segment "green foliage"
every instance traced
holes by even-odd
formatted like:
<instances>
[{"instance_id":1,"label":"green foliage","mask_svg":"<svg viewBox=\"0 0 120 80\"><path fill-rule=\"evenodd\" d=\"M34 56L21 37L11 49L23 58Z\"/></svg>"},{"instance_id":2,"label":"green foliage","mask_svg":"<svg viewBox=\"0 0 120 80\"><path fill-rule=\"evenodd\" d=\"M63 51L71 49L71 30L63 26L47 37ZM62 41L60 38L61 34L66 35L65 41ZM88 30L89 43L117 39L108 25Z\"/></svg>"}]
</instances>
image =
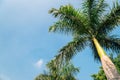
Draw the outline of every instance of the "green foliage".
<instances>
[{"instance_id":1,"label":"green foliage","mask_svg":"<svg viewBox=\"0 0 120 80\"><path fill-rule=\"evenodd\" d=\"M93 79L94 80L107 80L106 76L101 66L100 69L98 73L94 74L91 76ZM110 57L113 62L115 65L119 73L120 73L120 55L119 55L115 58L111 57L113 56Z\"/></svg>"},{"instance_id":2,"label":"green foliage","mask_svg":"<svg viewBox=\"0 0 120 80\"><path fill-rule=\"evenodd\" d=\"M113 61L113 62L115 65L119 73L120 73L120 55L117 56L119 57L116 57Z\"/></svg>"},{"instance_id":3,"label":"green foliage","mask_svg":"<svg viewBox=\"0 0 120 80\"><path fill-rule=\"evenodd\" d=\"M49 31L55 32L59 32L67 34L72 33L73 34L77 32L75 31L78 31L78 26L82 27L80 28L82 29L78 32L85 32L82 30L85 29L84 26L86 24L83 24L86 20L84 16L80 11L75 9L74 7L73 9L73 6L69 4L70 5L62 6L58 9L60 10L53 8L48 12L52 14L53 14L54 17L58 17L61 19L58 21L53 25L49 28Z\"/></svg>"},{"instance_id":4,"label":"green foliage","mask_svg":"<svg viewBox=\"0 0 120 80\"><path fill-rule=\"evenodd\" d=\"M97 51L96 47L94 43L94 39L96 39L102 48L106 50L110 50L116 53L120 53L120 38L117 37L111 34L110 36L110 34L115 28L120 26L120 4L116 1L111 9L109 11L108 8L109 8L105 0L83 0L82 6L83 7L79 9L75 9L72 5L68 4L70 5L61 6L61 7L57 9L53 8L48 12L51 14L56 18L59 20L48 29L50 30L48 31L57 33L56 32L65 34L70 35L68 34L72 35L73 38L71 42L70 42L59 50L59 53L55 58L53 62L56 63L57 67L60 67L61 65L62 64L69 61L69 60L73 58L73 56L84 49L85 49L86 46L88 46L92 49L92 53L94 57L95 60L100 61L100 58L97 52ZM104 80L104 76L99 79ZM104 72L100 71L101 74Z\"/></svg>"},{"instance_id":5,"label":"green foliage","mask_svg":"<svg viewBox=\"0 0 120 80\"><path fill-rule=\"evenodd\" d=\"M101 66L100 69L98 73L97 74L93 74L91 77L94 79L92 80L107 80L106 76Z\"/></svg>"},{"instance_id":6,"label":"green foliage","mask_svg":"<svg viewBox=\"0 0 120 80\"><path fill-rule=\"evenodd\" d=\"M112 34L110 37L110 32L120 25L120 5L118 2L114 3L113 7L109 10L107 9L109 8L105 0L84 0L82 4L82 8L78 9L76 9L71 5L70 4L68 5L62 6L58 9L53 8L48 12L51 14L56 18L58 18L58 22L57 20L56 23L52 25L49 29L50 32L55 32L67 34L71 34L73 36L73 40L70 42L65 46L59 50L59 53L61 53L57 55L55 60L59 59L58 61L62 60L66 60L67 61L71 59L76 53L82 50L87 46L88 46L92 49L93 53L94 59L99 61L100 59L93 41L93 38L96 38L102 47L106 50L111 50L117 53L120 53L120 38L116 37L115 38Z\"/></svg>"},{"instance_id":7,"label":"green foliage","mask_svg":"<svg viewBox=\"0 0 120 80\"><path fill-rule=\"evenodd\" d=\"M53 62L53 60L47 64L48 70L48 71L43 74L41 74L34 79L37 80L76 80L75 74L80 71L79 70L79 69L74 67L74 65L69 62L70 63L66 63L64 64L60 67L57 66L55 62Z\"/></svg>"}]
</instances>

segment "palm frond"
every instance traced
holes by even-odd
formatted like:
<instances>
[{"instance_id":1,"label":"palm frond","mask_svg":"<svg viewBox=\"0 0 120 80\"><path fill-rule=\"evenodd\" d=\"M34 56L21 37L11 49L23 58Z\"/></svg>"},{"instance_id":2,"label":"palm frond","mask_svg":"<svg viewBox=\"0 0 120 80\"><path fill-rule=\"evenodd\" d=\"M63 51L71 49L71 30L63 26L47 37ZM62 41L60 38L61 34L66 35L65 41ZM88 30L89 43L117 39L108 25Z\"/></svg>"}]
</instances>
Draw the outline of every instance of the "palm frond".
<instances>
[{"instance_id":1,"label":"palm frond","mask_svg":"<svg viewBox=\"0 0 120 80\"><path fill-rule=\"evenodd\" d=\"M110 37L106 37L100 40L99 41L102 46L107 50L111 50L116 53L118 53L116 54L120 53L120 38L117 38L113 36L108 36Z\"/></svg>"},{"instance_id":2,"label":"palm frond","mask_svg":"<svg viewBox=\"0 0 120 80\"><path fill-rule=\"evenodd\" d=\"M85 2L83 2L83 6L82 9L83 7L83 12L84 12L88 19L89 26L92 27L93 26L92 22L93 18L93 13L92 13L94 8L96 4L96 1L94 0L85 0Z\"/></svg>"},{"instance_id":3,"label":"palm frond","mask_svg":"<svg viewBox=\"0 0 120 80\"><path fill-rule=\"evenodd\" d=\"M97 15L93 17L99 16L97 17L101 17L105 14L103 14L106 9L108 6L106 2L104 1L106 0L98 0L98 2L94 10L95 12L94 11L95 14L93 15Z\"/></svg>"},{"instance_id":4,"label":"palm frond","mask_svg":"<svg viewBox=\"0 0 120 80\"><path fill-rule=\"evenodd\" d=\"M53 14L54 17L56 17L60 18L60 20L54 24L54 25L49 28L49 31L58 32L63 32L67 33L71 32L75 33L73 32L79 32L83 33L84 30L84 33L87 33L87 31L85 31L85 26L86 24L85 23L86 19L84 15L80 13L81 12L75 9L70 5L65 5L67 6L62 6L58 9L54 9L54 8L49 11L52 15Z\"/></svg>"},{"instance_id":5,"label":"palm frond","mask_svg":"<svg viewBox=\"0 0 120 80\"><path fill-rule=\"evenodd\" d=\"M89 16L90 19L92 12L93 9L96 5L96 0L86 0L83 2L82 9L83 7L83 12L88 16Z\"/></svg>"},{"instance_id":6,"label":"palm frond","mask_svg":"<svg viewBox=\"0 0 120 80\"><path fill-rule=\"evenodd\" d=\"M107 34L117 27L119 24L120 26L120 5L118 3L114 4L114 5L110 13L109 13L105 16L104 17L102 21L99 26L97 32L98 30L98 34Z\"/></svg>"},{"instance_id":7,"label":"palm frond","mask_svg":"<svg viewBox=\"0 0 120 80\"><path fill-rule=\"evenodd\" d=\"M62 76L63 76L67 78L67 80L76 80L74 76L75 74L79 72L79 68L74 67L74 65L69 63L70 62L66 63L64 67L62 69ZM65 75L66 75L67 76L65 76Z\"/></svg>"},{"instance_id":8,"label":"palm frond","mask_svg":"<svg viewBox=\"0 0 120 80\"><path fill-rule=\"evenodd\" d=\"M90 28L92 33L94 33L97 28L97 26L99 23L100 22L101 18L107 6L107 5L104 0L85 0L85 2L83 3L83 12L84 12L84 14L86 14L87 17L88 18L88 22L90 27L92 27ZM91 28L92 28L92 29Z\"/></svg>"},{"instance_id":9,"label":"palm frond","mask_svg":"<svg viewBox=\"0 0 120 80\"><path fill-rule=\"evenodd\" d=\"M37 80L52 80L52 76L51 78L50 75L46 74L42 74L38 76L34 79Z\"/></svg>"},{"instance_id":10,"label":"palm frond","mask_svg":"<svg viewBox=\"0 0 120 80\"><path fill-rule=\"evenodd\" d=\"M70 61L65 63L65 64L62 65L64 66L59 65L61 66L56 65L56 61L55 60L51 60L47 65L48 68L50 72L48 72L52 75L53 79L51 80L55 79L56 80L76 80L76 78L74 77L77 72L79 72L79 68L75 67ZM59 64L58 61L57 64Z\"/></svg>"},{"instance_id":11,"label":"palm frond","mask_svg":"<svg viewBox=\"0 0 120 80\"><path fill-rule=\"evenodd\" d=\"M57 65L57 63L53 60L52 60L47 64L48 70L49 68L49 72L53 77L57 77L59 75L58 71L59 72L61 68L61 66Z\"/></svg>"},{"instance_id":12,"label":"palm frond","mask_svg":"<svg viewBox=\"0 0 120 80\"><path fill-rule=\"evenodd\" d=\"M106 2L104 1L106 0L98 0L96 5L93 9L92 14L92 18L94 19L91 20L93 24L94 23L92 27L94 29L94 33L95 33L98 27L97 27L99 23L100 25L100 22L105 13L107 6L108 6Z\"/></svg>"},{"instance_id":13,"label":"palm frond","mask_svg":"<svg viewBox=\"0 0 120 80\"><path fill-rule=\"evenodd\" d=\"M49 31L60 33L65 33L66 34L73 33L74 26L72 27L71 28L72 24L67 23L64 21L59 21L57 22L49 28Z\"/></svg>"},{"instance_id":14,"label":"palm frond","mask_svg":"<svg viewBox=\"0 0 120 80\"><path fill-rule=\"evenodd\" d=\"M65 46L61 49L60 49L59 53L56 57L56 59L62 61L60 60L65 61L63 60L68 61L76 54L76 53L84 49L87 44L87 42L88 38L86 37L82 37L78 38L74 38L73 41L70 42Z\"/></svg>"}]
</instances>

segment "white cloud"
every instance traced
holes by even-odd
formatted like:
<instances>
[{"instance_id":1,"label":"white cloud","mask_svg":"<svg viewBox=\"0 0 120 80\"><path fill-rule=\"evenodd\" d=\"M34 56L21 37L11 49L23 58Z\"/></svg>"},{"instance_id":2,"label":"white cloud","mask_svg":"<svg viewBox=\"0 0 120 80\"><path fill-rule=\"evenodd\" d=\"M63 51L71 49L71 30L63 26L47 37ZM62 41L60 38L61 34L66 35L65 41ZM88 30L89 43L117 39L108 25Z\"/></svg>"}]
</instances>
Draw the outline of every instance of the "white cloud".
<instances>
[{"instance_id":1,"label":"white cloud","mask_svg":"<svg viewBox=\"0 0 120 80\"><path fill-rule=\"evenodd\" d=\"M39 60L35 63L35 67L37 68L41 68L43 64L43 60L41 59Z\"/></svg>"},{"instance_id":2,"label":"white cloud","mask_svg":"<svg viewBox=\"0 0 120 80\"><path fill-rule=\"evenodd\" d=\"M9 77L3 74L0 74L0 80L11 80Z\"/></svg>"}]
</instances>

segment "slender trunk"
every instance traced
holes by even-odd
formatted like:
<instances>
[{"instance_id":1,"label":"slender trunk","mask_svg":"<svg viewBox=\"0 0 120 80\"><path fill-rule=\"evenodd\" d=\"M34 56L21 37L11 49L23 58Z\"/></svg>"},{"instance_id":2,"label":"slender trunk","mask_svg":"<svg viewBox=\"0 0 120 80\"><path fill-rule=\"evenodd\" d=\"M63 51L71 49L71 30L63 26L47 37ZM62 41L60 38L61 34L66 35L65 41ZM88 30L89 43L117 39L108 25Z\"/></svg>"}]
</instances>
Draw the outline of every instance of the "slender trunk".
<instances>
[{"instance_id":1,"label":"slender trunk","mask_svg":"<svg viewBox=\"0 0 120 80\"><path fill-rule=\"evenodd\" d=\"M120 76L115 66L110 59L106 54L102 47L100 45L96 38L93 38L93 41L98 53L98 54L100 57L103 69L105 73L108 80L120 80Z\"/></svg>"}]
</instances>

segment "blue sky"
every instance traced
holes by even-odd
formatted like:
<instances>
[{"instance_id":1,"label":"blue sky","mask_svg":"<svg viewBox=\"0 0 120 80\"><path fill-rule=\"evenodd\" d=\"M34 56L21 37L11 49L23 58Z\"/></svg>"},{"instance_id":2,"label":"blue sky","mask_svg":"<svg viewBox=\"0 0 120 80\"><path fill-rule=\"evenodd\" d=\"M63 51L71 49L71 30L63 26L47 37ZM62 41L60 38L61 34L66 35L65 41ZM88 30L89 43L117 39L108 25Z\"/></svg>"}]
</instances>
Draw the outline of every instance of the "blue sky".
<instances>
[{"instance_id":1,"label":"blue sky","mask_svg":"<svg viewBox=\"0 0 120 80\"><path fill-rule=\"evenodd\" d=\"M68 42L71 40L71 36L67 36L60 34L49 33L48 30L49 26L53 24L56 20L49 13L48 15L48 10L54 7L54 8L58 8L60 5L64 5L70 3L76 7L80 7L81 0L0 0L0 79L5 80L32 80L40 73L42 73L45 68L45 64L50 60L56 55L58 50ZM73 58L73 63L78 67L80 67L80 72L78 76L79 80L92 80L90 76L92 74L98 71L100 64L96 63L93 58L89 48L87 48L78 55ZM114 33L116 33L120 32L119 28L114 31ZM111 1L113 0L108 0Z\"/></svg>"}]
</instances>

